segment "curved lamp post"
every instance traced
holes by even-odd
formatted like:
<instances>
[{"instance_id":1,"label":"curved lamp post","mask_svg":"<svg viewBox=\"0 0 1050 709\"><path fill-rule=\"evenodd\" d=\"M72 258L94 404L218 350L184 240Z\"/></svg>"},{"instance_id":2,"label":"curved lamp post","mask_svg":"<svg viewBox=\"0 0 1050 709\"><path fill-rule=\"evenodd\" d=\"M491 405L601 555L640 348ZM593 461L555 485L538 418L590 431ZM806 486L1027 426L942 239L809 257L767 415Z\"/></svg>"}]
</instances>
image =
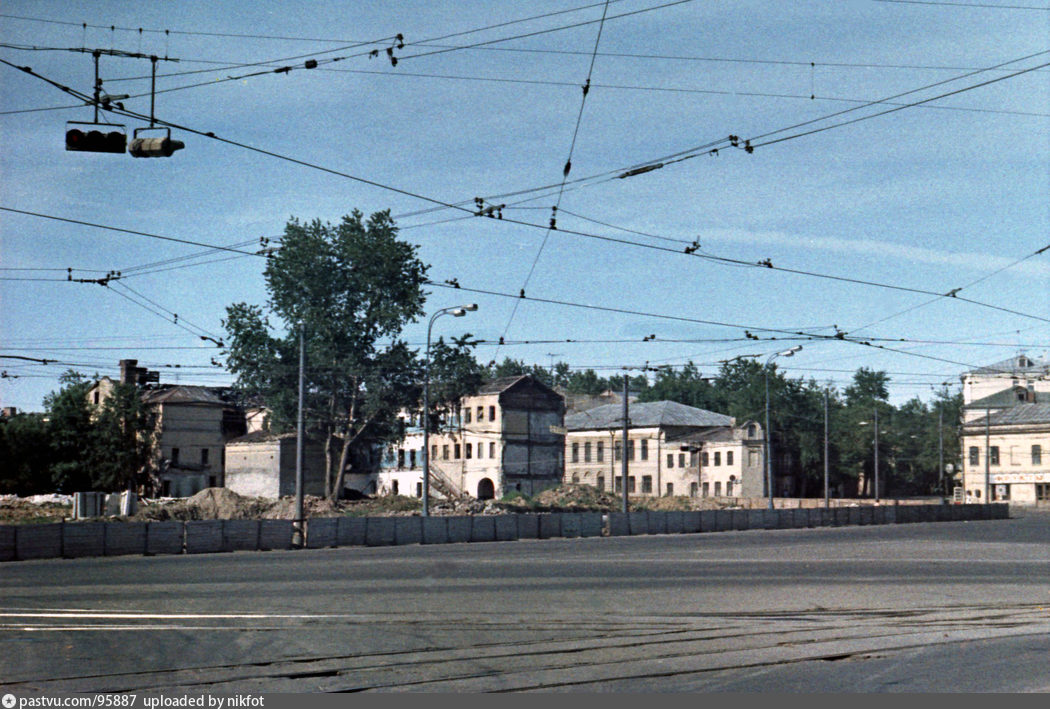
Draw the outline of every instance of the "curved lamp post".
<instances>
[{"instance_id":1,"label":"curved lamp post","mask_svg":"<svg viewBox=\"0 0 1050 709\"><path fill-rule=\"evenodd\" d=\"M765 446L766 468L766 489L768 500L768 509L774 510L773 496L772 455L770 423L770 402L768 380L768 375L771 363L776 357L790 357L803 348L800 344L790 349L772 354L766 361L764 370L765 378Z\"/></svg>"},{"instance_id":2,"label":"curved lamp post","mask_svg":"<svg viewBox=\"0 0 1050 709\"><path fill-rule=\"evenodd\" d=\"M424 364L423 415L423 451L422 455L423 475L422 498L422 517L429 516L429 425L429 373L431 333L434 321L443 314L451 314L455 317L462 317L468 312L476 311L479 306L475 303L457 306L440 309L431 316L428 324L426 348Z\"/></svg>"}]
</instances>

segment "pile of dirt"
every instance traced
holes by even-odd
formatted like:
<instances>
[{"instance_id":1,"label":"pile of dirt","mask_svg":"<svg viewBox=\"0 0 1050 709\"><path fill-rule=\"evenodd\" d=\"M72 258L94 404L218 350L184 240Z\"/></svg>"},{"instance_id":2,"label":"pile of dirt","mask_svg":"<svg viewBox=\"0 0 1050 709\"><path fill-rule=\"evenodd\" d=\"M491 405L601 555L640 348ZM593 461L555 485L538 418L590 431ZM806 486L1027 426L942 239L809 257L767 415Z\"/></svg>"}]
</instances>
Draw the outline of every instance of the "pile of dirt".
<instances>
[{"instance_id":1,"label":"pile of dirt","mask_svg":"<svg viewBox=\"0 0 1050 709\"><path fill-rule=\"evenodd\" d=\"M71 496L35 496L27 498L21 498L15 495L0 495L0 524L30 524L59 522L72 515Z\"/></svg>"},{"instance_id":2,"label":"pile of dirt","mask_svg":"<svg viewBox=\"0 0 1050 709\"><path fill-rule=\"evenodd\" d=\"M305 518L337 517L342 514L340 508L325 498L312 496L303 496L303 513ZM292 520L296 519L296 500L294 496L281 498L277 500L264 500L269 506L259 516L266 519L277 519Z\"/></svg>"},{"instance_id":3,"label":"pile of dirt","mask_svg":"<svg viewBox=\"0 0 1050 709\"><path fill-rule=\"evenodd\" d=\"M538 510L556 512L596 511L608 511L617 509L622 504L620 496L612 493L600 491L594 486L580 484L566 484L561 486L545 490L541 492L532 499L532 507Z\"/></svg>"}]
</instances>

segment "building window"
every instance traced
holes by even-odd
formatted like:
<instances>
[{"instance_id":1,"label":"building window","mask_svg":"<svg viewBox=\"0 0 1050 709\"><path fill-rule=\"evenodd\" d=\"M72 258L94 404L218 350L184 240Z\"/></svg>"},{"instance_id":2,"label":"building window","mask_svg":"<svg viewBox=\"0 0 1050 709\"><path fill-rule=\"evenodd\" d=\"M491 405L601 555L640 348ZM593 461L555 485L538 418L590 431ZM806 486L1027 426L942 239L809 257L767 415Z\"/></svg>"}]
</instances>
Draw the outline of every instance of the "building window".
<instances>
[{"instance_id":1,"label":"building window","mask_svg":"<svg viewBox=\"0 0 1050 709\"><path fill-rule=\"evenodd\" d=\"M209 449L205 448L201 450L201 465L208 465L209 461Z\"/></svg>"},{"instance_id":2,"label":"building window","mask_svg":"<svg viewBox=\"0 0 1050 709\"><path fill-rule=\"evenodd\" d=\"M1050 501L1050 483L1040 483L1035 485L1036 501Z\"/></svg>"},{"instance_id":3,"label":"building window","mask_svg":"<svg viewBox=\"0 0 1050 709\"><path fill-rule=\"evenodd\" d=\"M721 482L717 480L714 484L714 496L719 497L717 496L721 496Z\"/></svg>"},{"instance_id":4,"label":"building window","mask_svg":"<svg viewBox=\"0 0 1050 709\"><path fill-rule=\"evenodd\" d=\"M489 458L495 458L495 443L490 441L489 446Z\"/></svg>"},{"instance_id":5,"label":"building window","mask_svg":"<svg viewBox=\"0 0 1050 709\"><path fill-rule=\"evenodd\" d=\"M179 463L179 448L172 448L171 455L171 462L174 466Z\"/></svg>"},{"instance_id":6,"label":"building window","mask_svg":"<svg viewBox=\"0 0 1050 709\"><path fill-rule=\"evenodd\" d=\"M442 459L444 460L448 460L449 458L449 447L447 444L443 444L445 445L442 445Z\"/></svg>"},{"instance_id":7,"label":"building window","mask_svg":"<svg viewBox=\"0 0 1050 709\"><path fill-rule=\"evenodd\" d=\"M970 446L969 449L969 465L974 466L979 466L979 448L976 446Z\"/></svg>"},{"instance_id":8,"label":"building window","mask_svg":"<svg viewBox=\"0 0 1050 709\"><path fill-rule=\"evenodd\" d=\"M484 415L484 406L477 406L476 411L477 416L476 417L478 422L483 421Z\"/></svg>"},{"instance_id":9,"label":"building window","mask_svg":"<svg viewBox=\"0 0 1050 709\"><path fill-rule=\"evenodd\" d=\"M678 458L678 463L679 467L684 468L685 466L685 453L679 453Z\"/></svg>"},{"instance_id":10,"label":"building window","mask_svg":"<svg viewBox=\"0 0 1050 709\"><path fill-rule=\"evenodd\" d=\"M419 482L416 485L416 497L421 499L422 495L422 484L423 483Z\"/></svg>"},{"instance_id":11,"label":"building window","mask_svg":"<svg viewBox=\"0 0 1050 709\"><path fill-rule=\"evenodd\" d=\"M1031 446L1031 463L1034 465L1042 465L1041 456L1041 446L1037 444Z\"/></svg>"},{"instance_id":12,"label":"building window","mask_svg":"<svg viewBox=\"0 0 1050 709\"><path fill-rule=\"evenodd\" d=\"M726 496L732 497L734 493L734 482L732 479L727 482L726 487Z\"/></svg>"},{"instance_id":13,"label":"building window","mask_svg":"<svg viewBox=\"0 0 1050 709\"><path fill-rule=\"evenodd\" d=\"M596 462L604 462L604 442L599 440L596 444Z\"/></svg>"},{"instance_id":14,"label":"building window","mask_svg":"<svg viewBox=\"0 0 1050 709\"><path fill-rule=\"evenodd\" d=\"M571 482L574 484L579 484L580 482L580 477L578 473L573 473L571 477Z\"/></svg>"},{"instance_id":15,"label":"building window","mask_svg":"<svg viewBox=\"0 0 1050 709\"><path fill-rule=\"evenodd\" d=\"M635 476L628 476L628 494L632 494L636 492L635 483L636 481Z\"/></svg>"},{"instance_id":16,"label":"building window","mask_svg":"<svg viewBox=\"0 0 1050 709\"><path fill-rule=\"evenodd\" d=\"M997 446L990 446L990 465L996 465L996 466L1000 464L999 447Z\"/></svg>"},{"instance_id":17,"label":"building window","mask_svg":"<svg viewBox=\"0 0 1050 709\"><path fill-rule=\"evenodd\" d=\"M627 454L629 462L635 460L635 440L627 440Z\"/></svg>"},{"instance_id":18,"label":"building window","mask_svg":"<svg viewBox=\"0 0 1050 709\"><path fill-rule=\"evenodd\" d=\"M398 495L399 493L399 484L397 480L393 480L391 484L391 490L393 495Z\"/></svg>"},{"instance_id":19,"label":"building window","mask_svg":"<svg viewBox=\"0 0 1050 709\"><path fill-rule=\"evenodd\" d=\"M579 463L579 443L574 441L571 445L571 463Z\"/></svg>"},{"instance_id":20,"label":"building window","mask_svg":"<svg viewBox=\"0 0 1050 709\"><path fill-rule=\"evenodd\" d=\"M471 423L471 411L469 407L464 407L464 423Z\"/></svg>"},{"instance_id":21,"label":"building window","mask_svg":"<svg viewBox=\"0 0 1050 709\"><path fill-rule=\"evenodd\" d=\"M668 453L666 457L667 457L667 468L674 468L674 455L670 453Z\"/></svg>"},{"instance_id":22,"label":"building window","mask_svg":"<svg viewBox=\"0 0 1050 709\"><path fill-rule=\"evenodd\" d=\"M640 459L644 461L648 461L648 439L642 439L640 443Z\"/></svg>"},{"instance_id":23,"label":"building window","mask_svg":"<svg viewBox=\"0 0 1050 709\"><path fill-rule=\"evenodd\" d=\"M747 428L747 434L748 438L755 438L757 433L757 426L754 424L749 424Z\"/></svg>"},{"instance_id":24,"label":"building window","mask_svg":"<svg viewBox=\"0 0 1050 709\"><path fill-rule=\"evenodd\" d=\"M416 467L416 462L417 458L416 453L417 453L415 449L409 451L410 465L411 469Z\"/></svg>"},{"instance_id":25,"label":"building window","mask_svg":"<svg viewBox=\"0 0 1050 709\"><path fill-rule=\"evenodd\" d=\"M621 492L622 488L622 476L614 476L614 492Z\"/></svg>"},{"instance_id":26,"label":"building window","mask_svg":"<svg viewBox=\"0 0 1050 709\"><path fill-rule=\"evenodd\" d=\"M666 483L666 489L665 494L669 497L674 495L674 492L673 483Z\"/></svg>"},{"instance_id":27,"label":"building window","mask_svg":"<svg viewBox=\"0 0 1050 709\"><path fill-rule=\"evenodd\" d=\"M698 460L698 454L696 450L690 451L689 463L691 467L696 467Z\"/></svg>"},{"instance_id":28,"label":"building window","mask_svg":"<svg viewBox=\"0 0 1050 709\"><path fill-rule=\"evenodd\" d=\"M473 456L473 447L472 443L465 443L465 457L470 460Z\"/></svg>"},{"instance_id":29,"label":"building window","mask_svg":"<svg viewBox=\"0 0 1050 709\"><path fill-rule=\"evenodd\" d=\"M461 446L459 443L455 443L457 444L454 444L454 459L460 459L461 455Z\"/></svg>"},{"instance_id":30,"label":"building window","mask_svg":"<svg viewBox=\"0 0 1050 709\"><path fill-rule=\"evenodd\" d=\"M96 390L93 394L93 403L98 406L100 399L100 392Z\"/></svg>"},{"instance_id":31,"label":"building window","mask_svg":"<svg viewBox=\"0 0 1050 709\"><path fill-rule=\"evenodd\" d=\"M652 494L652 476L647 475L642 477L642 494Z\"/></svg>"},{"instance_id":32,"label":"building window","mask_svg":"<svg viewBox=\"0 0 1050 709\"><path fill-rule=\"evenodd\" d=\"M622 447L621 442L614 442L614 461L622 461Z\"/></svg>"},{"instance_id":33,"label":"building window","mask_svg":"<svg viewBox=\"0 0 1050 709\"><path fill-rule=\"evenodd\" d=\"M705 451L701 453L701 465L706 468L709 464L709 453Z\"/></svg>"},{"instance_id":34,"label":"building window","mask_svg":"<svg viewBox=\"0 0 1050 709\"><path fill-rule=\"evenodd\" d=\"M698 484L695 482L690 482L690 497L693 498L697 497L698 491Z\"/></svg>"},{"instance_id":35,"label":"building window","mask_svg":"<svg viewBox=\"0 0 1050 709\"><path fill-rule=\"evenodd\" d=\"M591 462L592 456L592 442L588 441L584 443L584 462L588 463Z\"/></svg>"},{"instance_id":36,"label":"building window","mask_svg":"<svg viewBox=\"0 0 1050 709\"><path fill-rule=\"evenodd\" d=\"M405 463L405 453L404 449L397 449L397 468L403 468Z\"/></svg>"},{"instance_id":37,"label":"building window","mask_svg":"<svg viewBox=\"0 0 1050 709\"><path fill-rule=\"evenodd\" d=\"M708 482L704 482L703 484L702 482L702 496L705 497L709 496L709 484Z\"/></svg>"},{"instance_id":38,"label":"building window","mask_svg":"<svg viewBox=\"0 0 1050 709\"><path fill-rule=\"evenodd\" d=\"M493 405L489 405L489 421L496 421L496 407Z\"/></svg>"},{"instance_id":39,"label":"building window","mask_svg":"<svg viewBox=\"0 0 1050 709\"><path fill-rule=\"evenodd\" d=\"M721 452L716 451L715 453L714 451L714 465L716 466L720 466L721 464Z\"/></svg>"},{"instance_id":40,"label":"building window","mask_svg":"<svg viewBox=\"0 0 1050 709\"><path fill-rule=\"evenodd\" d=\"M733 465L733 461L734 457L733 451L727 451L726 454L726 465L729 466Z\"/></svg>"},{"instance_id":41,"label":"building window","mask_svg":"<svg viewBox=\"0 0 1050 709\"><path fill-rule=\"evenodd\" d=\"M605 492L605 480L604 476L599 475L597 478L596 485L599 492Z\"/></svg>"}]
</instances>

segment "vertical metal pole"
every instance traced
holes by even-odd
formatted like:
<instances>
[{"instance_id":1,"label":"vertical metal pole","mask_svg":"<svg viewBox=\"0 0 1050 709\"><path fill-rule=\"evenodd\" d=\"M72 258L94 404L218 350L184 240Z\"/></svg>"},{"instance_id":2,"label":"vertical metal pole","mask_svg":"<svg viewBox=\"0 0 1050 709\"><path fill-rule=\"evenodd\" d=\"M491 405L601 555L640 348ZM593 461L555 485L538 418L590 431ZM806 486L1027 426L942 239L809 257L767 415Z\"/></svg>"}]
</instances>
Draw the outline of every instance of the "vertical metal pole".
<instances>
[{"instance_id":1,"label":"vertical metal pole","mask_svg":"<svg viewBox=\"0 0 1050 709\"><path fill-rule=\"evenodd\" d=\"M877 406L874 413L874 431L875 435L874 450L874 493L875 503L879 502L879 454L878 413Z\"/></svg>"},{"instance_id":2,"label":"vertical metal pole","mask_svg":"<svg viewBox=\"0 0 1050 709\"><path fill-rule=\"evenodd\" d=\"M825 508L830 508L829 477L829 428L828 405L828 393L825 389L824 396L824 504Z\"/></svg>"},{"instance_id":3,"label":"vertical metal pole","mask_svg":"<svg viewBox=\"0 0 1050 709\"><path fill-rule=\"evenodd\" d=\"M990 443L990 408L986 408L986 424L985 457L985 504L991 503L990 469L991 450Z\"/></svg>"},{"instance_id":4,"label":"vertical metal pole","mask_svg":"<svg viewBox=\"0 0 1050 709\"><path fill-rule=\"evenodd\" d=\"M94 115L94 122L98 124L99 112L99 107L101 84L99 77L99 62L100 54L97 49L93 52L94 64L95 82L93 95Z\"/></svg>"},{"instance_id":5,"label":"vertical metal pole","mask_svg":"<svg viewBox=\"0 0 1050 709\"><path fill-rule=\"evenodd\" d=\"M423 468L422 497L422 517L429 517L429 489L430 467L429 434L429 355L431 335L431 328L435 319L440 311L431 317L428 326L424 366L423 413L423 454L422 458Z\"/></svg>"},{"instance_id":6,"label":"vertical metal pole","mask_svg":"<svg viewBox=\"0 0 1050 709\"><path fill-rule=\"evenodd\" d=\"M939 405L939 419L938 428L939 450L938 477L938 488L943 500L946 495L946 491L944 475L943 440L943 410Z\"/></svg>"},{"instance_id":7,"label":"vertical metal pole","mask_svg":"<svg viewBox=\"0 0 1050 709\"><path fill-rule=\"evenodd\" d=\"M299 322L300 345L299 360L298 391L297 434L296 445L296 536L299 546L305 546L304 523L304 472L303 468L304 454L304 373L305 348L304 324Z\"/></svg>"},{"instance_id":8,"label":"vertical metal pole","mask_svg":"<svg viewBox=\"0 0 1050 709\"><path fill-rule=\"evenodd\" d=\"M155 114L154 110L155 104L155 91L156 69L158 57L154 56L150 56L152 67L151 86L150 122L150 128L154 127L155 123Z\"/></svg>"},{"instance_id":9,"label":"vertical metal pole","mask_svg":"<svg viewBox=\"0 0 1050 709\"><path fill-rule=\"evenodd\" d=\"M629 412L629 376L625 374L623 385L623 409L622 442L621 446L622 476L622 489L623 499L622 508L624 514L628 513L629 508L628 497L628 475L629 471L627 451L627 444L629 432L629 422L628 418Z\"/></svg>"},{"instance_id":10,"label":"vertical metal pole","mask_svg":"<svg viewBox=\"0 0 1050 709\"><path fill-rule=\"evenodd\" d=\"M769 362L767 362L765 373L765 447L766 469L766 495L768 499L768 509L774 509L773 494L772 471L772 452L770 422L770 403L768 379L768 374Z\"/></svg>"}]
</instances>

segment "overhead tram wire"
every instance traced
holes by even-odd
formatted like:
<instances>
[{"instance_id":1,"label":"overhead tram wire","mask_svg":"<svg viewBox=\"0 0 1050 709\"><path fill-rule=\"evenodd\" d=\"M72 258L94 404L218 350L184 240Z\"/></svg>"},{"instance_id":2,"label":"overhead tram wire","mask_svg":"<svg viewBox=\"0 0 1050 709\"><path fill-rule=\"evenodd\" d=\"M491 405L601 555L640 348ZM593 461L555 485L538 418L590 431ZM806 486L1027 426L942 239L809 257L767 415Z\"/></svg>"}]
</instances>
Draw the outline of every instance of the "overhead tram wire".
<instances>
[{"instance_id":1,"label":"overhead tram wire","mask_svg":"<svg viewBox=\"0 0 1050 709\"><path fill-rule=\"evenodd\" d=\"M543 239L533 259L521 289L523 296L526 291L552 231L556 229L557 212L561 204L566 182L571 171L572 159L587 99L589 93L595 60L605 22L609 3L605 2L602 15L590 60L586 79L582 87L582 95L567 158L563 170L563 175L548 227L545 232ZM516 314L520 302L515 302L503 331L503 337L508 333Z\"/></svg>"},{"instance_id":2,"label":"overhead tram wire","mask_svg":"<svg viewBox=\"0 0 1050 709\"><path fill-rule=\"evenodd\" d=\"M1050 244L1037 250L966 284L960 287L950 290L947 295L935 298L905 309L859 327L850 329L851 334L869 328L910 312L927 306L939 301L944 297L956 297L958 292L971 287L1036 256L1047 252L1050 248Z\"/></svg>"},{"instance_id":3,"label":"overhead tram wire","mask_svg":"<svg viewBox=\"0 0 1050 709\"><path fill-rule=\"evenodd\" d=\"M1018 5L1001 5L986 3L962 2L951 2L944 0L872 0L876 2L896 4L920 5L965 8L973 8L1007 10L1033 10L1050 12L1050 7Z\"/></svg>"},{"instance_id":4,"label":"overhead tram wire","mask_svg":"<svg viewBox=\"0 0 1050 709\"><path fill-rule=\"evenodd\" d=\"M156 118L156 123L181 130L247 150L351 180L455 210L473 215L473 211L465 207L381 183L344 172L229 139L220 137L213 133L203 131ZM753 263L741 260L714 256L707 254L685 254L695 257L718 262L750 266L851 283L887 288L894 290L940 296L946 295L927 290L879 283L846 277L823 274L775 266L769 263ZM558 229L564 233L591 238L613 243L619 243L682 255L682 251L606 236L602 236L574 230ZM2 63L25 72L79 98L90 98L83 94L40 75L28 67L20 67L0 58ZM999 311L1048 322L1050 319L992 305L971 299L955 296L954 299ZM0 210L10 211L102 228L107 228L96 224L24 211L0 206ZM212 245L120 229L116 230L119 231L192 244L209 248L222 248ZM142 114L125 110L110 108L108 112L145 121L150 118ZM544 225L504 217L500 223L515 224L532 228L547 229ZM1001 66L1050 52L1047 50L1030 56L1000 64ZM688 153L696 148L668 155L665 160ZM991 81L1000 81L1016 75L1012 74ZM766 136L789 129L781 129L765 134ZM833 115L837 115L857 109L848 109ZM532 190L524 190L516 194L526 193ZM814 122L808 121L795 127ZM259 256L248 252L236 252ZM912 93L922 89L917 89L907 93Z\"/></svg>"}]
</instances>

